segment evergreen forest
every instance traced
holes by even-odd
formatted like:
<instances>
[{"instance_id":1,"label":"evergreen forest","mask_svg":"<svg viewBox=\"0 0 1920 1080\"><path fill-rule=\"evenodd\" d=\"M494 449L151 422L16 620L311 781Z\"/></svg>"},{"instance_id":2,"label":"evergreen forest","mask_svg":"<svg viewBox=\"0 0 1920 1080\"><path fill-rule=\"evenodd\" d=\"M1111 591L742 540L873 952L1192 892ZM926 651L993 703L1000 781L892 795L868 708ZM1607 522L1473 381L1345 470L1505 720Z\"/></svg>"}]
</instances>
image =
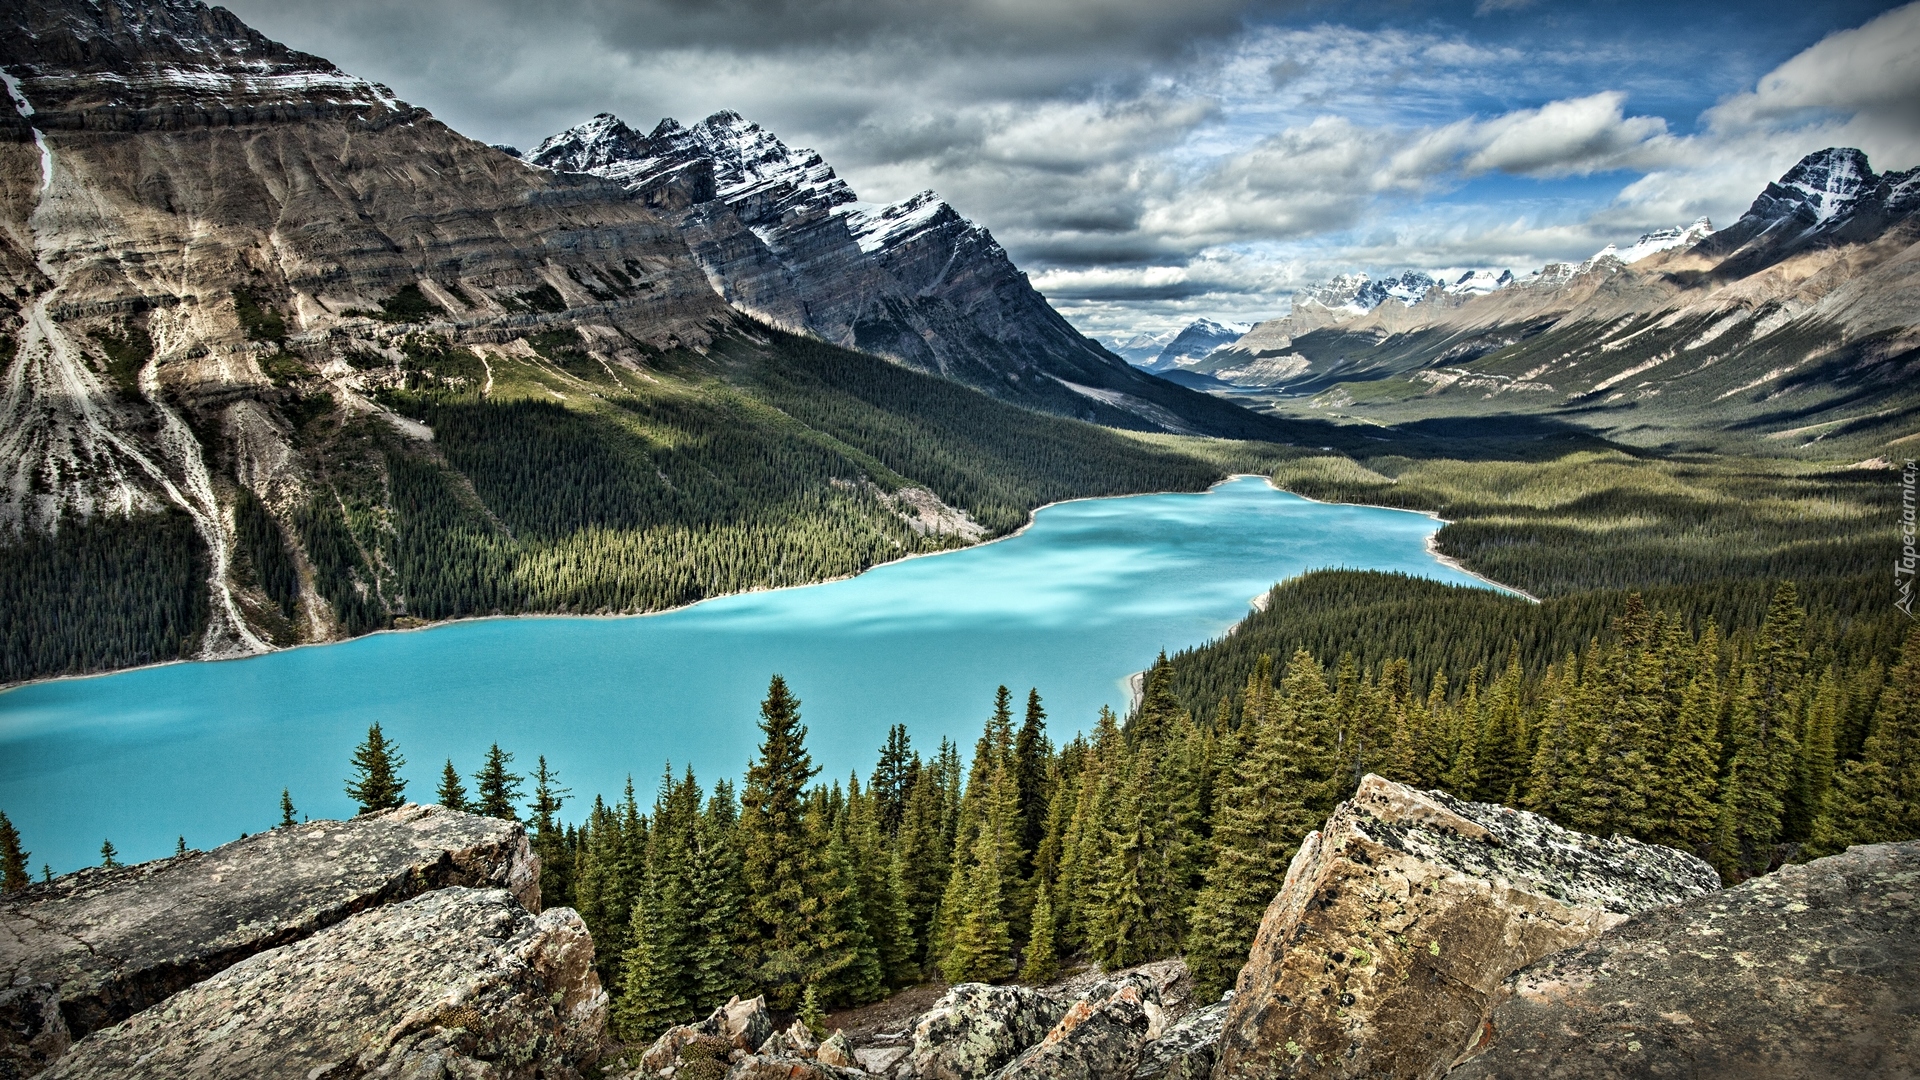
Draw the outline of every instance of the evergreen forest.
<instances>
[{"instance_id":1,"label":"evergreen forest","mask_svg":"<svg viewBox=\"0 0 1920 1080\"><path fill-rule=\"evenodd\" d=\"M1757 618L1725 628L1712 615L1624 596L1618 606L1502 604L1539 613L1523 650L1524 621L1460 621L1497 659L1448 668L1479 653L1369 658L1325 635L1282 656L1257 651L1242 679L1202 709L1182 702L1208 681L1193 652L1155 662L1128 717L1104 711L1083 731L1056 745L1040 694L998 691L969 755L948 741L924 754L894 725L868 777L822 778L807 748L800 701L776 675L761 706L759 751L743 778L705 785L690 771L663 773L649 804L629 786L612 802L597 796L573 824L561 817L569 795L541 757L525 817L542 860L544 902L576 906L592 932L618 1035L641 1042L738 994L765 993L777 1009L854 1006L928 979L1044 982L1081 960L1113 968L1184 955L1203 1000L1229 988L1299 843L1369 773L1468 799L1522 806L1573 829L1679 847L1709 860L1729 883L1856 844L1920 837L1920 632L1860 635L1855 646L1836 650L1831 621L1811 617L1792 582L1770 589ZM443 804L515 818L523 780L497 745L475 777L475 799L449 761L437 795ZM399 804L394 748L375 728L356 755L349 790L366 810ZM1337 609L1365 586L1328 573L1280 588L1269 610ZM1448 610L1440 586L1378 574L1370 585ZM1573 642L1545 665L1529 666L1522 653ZM1400 634L1375 647L1418 643L1418 634ZM1245 629L1212 647L1253 640ZM1494 595L1455 588L1461 602Z\"/></svg>"}]
</instances>

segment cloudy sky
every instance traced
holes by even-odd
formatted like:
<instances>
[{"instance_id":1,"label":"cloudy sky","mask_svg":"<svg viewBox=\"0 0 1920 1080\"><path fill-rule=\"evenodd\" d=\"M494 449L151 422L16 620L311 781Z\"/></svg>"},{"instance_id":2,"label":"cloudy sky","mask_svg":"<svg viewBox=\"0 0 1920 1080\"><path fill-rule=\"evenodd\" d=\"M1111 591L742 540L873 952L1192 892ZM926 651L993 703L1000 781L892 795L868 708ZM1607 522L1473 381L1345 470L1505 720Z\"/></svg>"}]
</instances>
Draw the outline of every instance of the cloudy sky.
<instances>
[{"instance_id":1,"label":"cloudy sky","mask_svg":"<svg viewBox=\"0 0 1920 1080\"><path fill-rule=\"evenodd\" d=\"M1880 170L1920 166L1920 0L1899 7L1879 0L1747 0L1738 4L1627 0L668 0L224 0L267 34L385 84L474 138L523 146L605 110L644 130L665 115L687 122L732 108L796 145L820 149L865 201L891 201L929 187L994 233L1053 302L1085 331L1106 338L1173 327L1200 316L1247 322L1285 312L1292 289L1338 272L1537 267L1705 215L1724 225L1802 154L1831 145L1861 146Z\"/></svg>"}]
</instances>

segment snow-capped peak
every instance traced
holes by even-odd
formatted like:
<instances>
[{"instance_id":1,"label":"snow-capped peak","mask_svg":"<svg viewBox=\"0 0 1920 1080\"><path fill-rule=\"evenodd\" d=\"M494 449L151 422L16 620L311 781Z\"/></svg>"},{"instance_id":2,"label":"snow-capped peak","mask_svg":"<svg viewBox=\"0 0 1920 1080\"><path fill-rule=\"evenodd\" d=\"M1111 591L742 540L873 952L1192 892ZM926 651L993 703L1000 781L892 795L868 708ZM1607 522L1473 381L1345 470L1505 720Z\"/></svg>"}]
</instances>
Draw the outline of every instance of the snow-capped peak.
<instances>
[{"instance_id":1,"label":"snow-capped peak","mask_svg":"<svg viewBox=\"0 0 1920 1080\"><path fill-rule=\"evenodd\" d=\"M1499 290L1512 283L1514 279L1511 270L1496 271L1484 269L1465 271L1456 281L1445 286L1445 292L1455 295L1482 295Z\"/></svg>"},{"instance_id":2,"label":"snow-capped peak","mask_svg":"<svg viewBox=\"0 0 1920 1080\"><path fill-rule=\"evenodd\" d=\"M1802 202L1813 211L1817 223L1821 223L1851 208L1862 192L1871 188L1877 179L1862 151L1851 148L1829 148L1804 158L1782 177L1779 186L1797 194Z\"/></svg>"},{"instance_id":3,"label":"snow-capped peak","mask_svg":"<svg viewBox=\"0 0 1920 1080\"><path fill-rule=\"evenodd\" d=\"M635 131L611 113L600 113L588 121L542 140L526 158L530 163L556 171L575 172L596 172L611 166L652 156L649 152L649 140Z\"/></svg>"},{"instance_id":4,"label":"snow-capped peak","mask_svg":"<svg viewBox=\"0 0 1920 1080\"><path fill-rule=\"evenodd\" d=\"M1679 247L1689 247L1715 231L1708 217L1700 217L1686 227L1671 227L1644 234L1624 250L1611 243L1586 261L1584 266L1589 269L1608 257L1625 264L1632 264L1659 252Z\"/></svg>"}]
</instances>

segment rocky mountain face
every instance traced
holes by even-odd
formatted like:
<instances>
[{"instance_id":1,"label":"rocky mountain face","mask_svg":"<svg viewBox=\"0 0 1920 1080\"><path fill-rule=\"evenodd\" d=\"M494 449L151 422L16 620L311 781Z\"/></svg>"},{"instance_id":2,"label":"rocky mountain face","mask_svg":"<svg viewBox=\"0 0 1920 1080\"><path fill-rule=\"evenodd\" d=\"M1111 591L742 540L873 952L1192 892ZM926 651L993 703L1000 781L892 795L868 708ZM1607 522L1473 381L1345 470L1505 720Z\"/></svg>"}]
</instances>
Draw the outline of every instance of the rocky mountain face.
<instances>
[{"instance_id":1,"label":"rocky mountain face","mask_svg":"<svg viewBox=\"0 0 1920 1080\"><path fill-rule=\"evenodd\" d=\"M677 223L715 291L732 305L762 320L935 373L1020 404L1120 427L1240 436L1276 433L1248 414L1142 373L1073 328L1051 308L986 229L962 217L930 190L889 205L864 204L816 151L789 148L771 133L733 112L720 112L689 127L667 118L645 136L608 113L546 139L526 159L558 173L586 173L615 182Z\"/></svg>"},{"instance_id":2,"label":"rocky mountain face","mask_svg":"<svg viewBox=\"0 0 1920 1080\"><path fill-rule=\"evenodd\" d=\"M1761 193L1740 220L1716 233L1709 222L1648 234L1627 248L1608 248L1579 264L1554 264L1493 290L1467 296L1436 289L1411 305L1382 304L1345 318L1304 303L1288 319L1262 325L1208 361L1209 373L1244 386L1281 387L1300 402L1283 410L1321 415L1343 411L1378 422L1459 413L1560 413L1575 422L1639 441L1710 438L1785 448L1828 439L1882 440L1908 435L1909 370L1920 354L1920 260L1913 257L1920 237L1920 169L1876 174L1860 150L1835 148L1809 155Z\"/></svg>"},{"instance_id":3,"label":"rocky mountain face","mask_svg":"<svg viewBox=\"0 0 1920 1080\"><path fill-rule=\"evenodd\" d=\"M729 316L675 230L605 181L539 170L459 136L384 89L264 38L225 11L182 0L25 0L0 12L0 62L12 103L0 111L0 275L0 344L8 360L0 403L0 533L51 532L64 518L174 510L190 520L204 552L210 619L200 634L203 655L239 655L267 648L258 619L232 587L237 487L281 508L305 502L318 463L294 447L288 381L387 348L393 326L377 317L403 292L448 332L501 342L580 324L598 328L610 358L703 341ZM384 412L344 388L306 401L352 415ZM310 636L327 634L316 600Z\"/></svg>"}]
</instances>

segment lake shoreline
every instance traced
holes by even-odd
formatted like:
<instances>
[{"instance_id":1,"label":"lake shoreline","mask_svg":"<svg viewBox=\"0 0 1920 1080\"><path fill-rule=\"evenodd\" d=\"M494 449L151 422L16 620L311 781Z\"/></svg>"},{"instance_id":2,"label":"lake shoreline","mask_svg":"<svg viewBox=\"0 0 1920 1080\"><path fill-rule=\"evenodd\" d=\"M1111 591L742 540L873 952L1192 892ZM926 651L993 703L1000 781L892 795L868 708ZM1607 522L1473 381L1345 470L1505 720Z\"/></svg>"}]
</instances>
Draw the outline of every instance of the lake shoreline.
<instances>
[{"instance_id":1,"label":"lake shoreline","mask_svg":"<svg viewBox=\"0 0 1920 1080\"><path fill-rule=\"evenodd\" d=\"M641 619L685 611L710 602L744 596L781 592L846 581L883 567L902 564L914 559L935 557L974 550L1021 536L1033 527L1041 511L1074 503L1178 495L1207 495L1222 486L1243 479L1261 479L1271 489L1322 505L1340 505L1418 514L1446 524L1451 523L1432 511L1358 503L1319 500L1275 485L1271 476L1255 473L1232 473L1198 491L1165 490L1114 495L1091 495L1053 501L1029 510L1024 524L1003 535L940 551L914 552L880 562L859 571L791 585L752 588L708 596L686 604L646 611L602 613L527 612L464 616L427 622L417 626L389 627L354 636L275 647L258 654L204 658L181 658L90 672L54 675L0 685L0 701L12 690L43 684L101 678L125 673L190 664L212 664L243 661L303 649L328 647L385 635L424 632L460 624L512 620L563 619L596 620ZM1441 564L1496 589L1539 603L1536 597L1471 570L1452 557L1439 552L1431 533L1426 539L1427 551Z\"/></svg>"}]
</instances>

